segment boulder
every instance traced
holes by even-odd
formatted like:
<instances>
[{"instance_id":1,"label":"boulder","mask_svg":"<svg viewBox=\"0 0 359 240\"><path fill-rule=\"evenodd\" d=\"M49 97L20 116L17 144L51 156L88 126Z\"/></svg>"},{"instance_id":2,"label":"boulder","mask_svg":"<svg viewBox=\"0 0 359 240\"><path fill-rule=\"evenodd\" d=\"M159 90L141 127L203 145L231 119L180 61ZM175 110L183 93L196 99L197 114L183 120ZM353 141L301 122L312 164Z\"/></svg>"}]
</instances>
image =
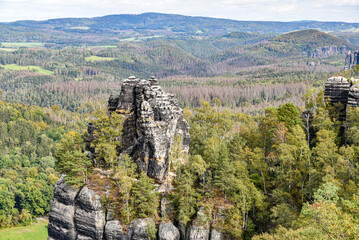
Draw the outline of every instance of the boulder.
<instances>
[{"instance_id":1,"label":"boulder","mask_svg":"<svg viewBox=\"0 0 359 240\"><path fill-rule=\"evenodd\" d=\"M180 238L180 233L178 229L170 222L168 222L162 221L159 227L159 240L179 240Z\"/></svg>"},{"instance_id":2,"label":"boulder","mask_svg":"<svg viewBox=\"0 0 359 240\"><path fill-rule=\"evenodd\" d=\"M210 240L224 240L222 233L216 230L217 229L212 229L211 234Z\"/></svg>"},{"instance_id":3,"label":"boulder","mask_svg":"<svg viewBox=\"0 0 359 240\"><path fill-rule=\"evenodd\" d=\"M79 190L80 189L78 189L71 187L65 183L65 177L63 174L57 182L54 189L54 198L55 198L60 202L66 205L73 205L75 201L75 199Z\"/></svg>"},{"instance_id":4,"label":"boulder","mask_svg":"<svg viewBox=\"0 0 359 240\"><path fill-rule=\"evenodd\" d=\"M188 240L209 240L210 232L209 226L200 226L192 225L190 229L189 228L189 233Z\"/></svg>"},{"instance_id":5,"label":"boulder","mask_svg":"<svg viewBox=\"0 0 359 240\"><path fill-rule=\"evenodd\" d=\"M118 220L114 220L112 221L108 221L105 226L105 239L108 240L126 240L126 236L124 232L123 233L123 228L119 221Z\"/></svg>"},{"instance_id":6,"label":"boulder","mask_svg":"<svg viewBox=\"0 0 359 240\"><path fill-rule=\"evenodd\" d=\"M102 208L101 197L97 195L96 194L94 191L85 186L85 187L82 188L78 196L78 198L77 200L80 206L83 210L90 211L97 211L101 209Z\"/></svg>"},{"instance_id":7,"label":"boulder","mask_svg":"<svg viewBox=\"0 0 359 240\"><path fill-rule=\"evenodd\" d=\"M75 223L77 232L82 235L97 240L103 239L103 234L105 223L105 215L103 211L101 210L95 211L91 211L87 212L87 211L80 208L77 208L75 214Z\"/></svg>"},{"instance_id":8,"label":"boulder","mask_svg":"<svg viewBox=\"0 0 359 240\"><path fill-rule=\"evenodd\" d=\"M155 226L155 224L153 220L148 218L146 219L136 219L132 221L129 228L128 229L127 236L127 240L148 240L148 231L149 227L152 227L149 225Z\"/></svg>"}]
</instances>

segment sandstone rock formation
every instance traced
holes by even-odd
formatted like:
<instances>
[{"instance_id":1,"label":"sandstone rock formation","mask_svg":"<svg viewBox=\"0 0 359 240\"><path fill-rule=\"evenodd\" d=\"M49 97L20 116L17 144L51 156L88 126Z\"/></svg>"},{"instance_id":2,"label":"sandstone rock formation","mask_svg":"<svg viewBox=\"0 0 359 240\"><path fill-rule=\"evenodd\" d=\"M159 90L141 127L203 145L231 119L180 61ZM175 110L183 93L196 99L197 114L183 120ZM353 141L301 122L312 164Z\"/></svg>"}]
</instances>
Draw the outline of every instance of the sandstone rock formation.
<instances>
[{"instance_id":1,"label":"sandstone rock formation","mask_svg":"<svg viewBox=\"0 0 359 240\"><path fill-rule=\"evenodd\" d=\"M179 240L180 238L180 234L179 230L170 222L166 222L164 221L160 224L159 229L159 240Z\"/></svg>"},{"instance_id":2,"label":"sandstone rock formation","mask_svg":"<svg viewBox=\"0 0 359 240\"><path fill-rule=\"evenodd\" d=\"M351 51L348 51L345 59L345 66L344 68L345 70L350 69L354 69L357 64L359 64L359 50L356 50L356 51L352 53Z\"/></svg>"},{"instance_id":3,"label":"sandstone rock formation","mask_svg":"<svg viewBox=\"0 0 359 240\"><path fill-rule=\"evenodd\" d=\"M331 104L341 102L345 107L348 101L348 96L350 85L350 83L346 78L342 77L330 77L325 84L325 91L324 93L326 101L330 102Z\"/></svg>"},{"instance_id":4,"label":"sandstone rock formation","mask_svg":"<svg viewBox=\"0 0 359 240\"><path fill-rule=\"evenodd\" d=\"M344 108L343 108L340 116L343 121L346 117L346 112L347 106L354 107L359 107L359 80L352 78L349 80L343 77L332 77L327 80L325 87L325 91L324 93L325 97L325 101L331 103L329 104L334 104L339 102L343 104Z\"/></svg>"},{"instance_id":5,"label":"sandstone rock formation","mask_svg":"<svg viewBox=\"0 0 359 240\"><path fill-rule=\"evenodd\" d=\"M159 212L164 221L155 223L154 219L146 218L134 219L130 224L126 225L116 218L115 210L110 205L103 205L101 196L108 193L110 188L98 183L89 183L79 189L68 186L65 182L64 175L60 178L55 187L49 215L48 240L147 240L153 227L157 227L157 239L164 240L217 240L224 239L220 233L211 227L211 211L200 208L193 222L186 225L174 219L175 206L168 196L168 192L173 190L170 180L173 173L169 174L169 152L176 135L180 135L182 139L182 151L188 151L190 141L189 134L189 127L183 116L183 112L173 95L165 92L157 84L156 79L142 80L131 77L123 82L120 94L110 96L108 109L111 114L122 114L124 118L124 130L121 139L121 148L118 149L119 153L128 153L141 170L145 171L149 177L156 179L157 192L161 193ZM94 138L95 125L89 124L88 129L89 136L86 142L86 148L89 152L90 158L94 150L90 145ZM106 179L109 175L108 170L97 168L95 176Z\"/></svg>"},{"instance_id":6,"label":"sandstone rock formation","mask_svg":"<svg viewBox=\"0 0 359 240\"><path fill-rule=\"evenodd\" d=\"M149 80L141 80L134 77L131 77L124 81L121 88L121 92L119 95L110 97L108 110L123 115L125 119L122 140L122 147L121 151L129 154L137 164L140 169L147 173L149 177L159 180L164 180L167 176L169 164L168 159L169 151L177 134L183 138L182 148L184 151L188 150L190 141L189 130L188 124L183 117L183 112L173 94L164 92L158 84L156 79L152 78Z\"/></svg>"},{"instance_id":7,"label":"sandstone rock formation","mask_svg":"<svg viewBox=\"0 0 359 240\"><path fill-rule=\"evenodd\" d=\"M315 49L314 52L309 52L308 56L309 55L312 58L325 58L335 54L346 54L347 50L346 46L336 47L338 46L332 45L330 46L326 46Z\"/></svg>"},{"instance_id":8,"label":"sandstone rock formation","mask_svg":"<svg viewBox=\"0 0 359 240\"><path fill-rule=\"evenodd\" d=\"M359 107L359 83L357 79L352 78L351 81L352 85L349 90L348 97L348 103L347 105L351 107Z\"/></svg>"}]
</instances>

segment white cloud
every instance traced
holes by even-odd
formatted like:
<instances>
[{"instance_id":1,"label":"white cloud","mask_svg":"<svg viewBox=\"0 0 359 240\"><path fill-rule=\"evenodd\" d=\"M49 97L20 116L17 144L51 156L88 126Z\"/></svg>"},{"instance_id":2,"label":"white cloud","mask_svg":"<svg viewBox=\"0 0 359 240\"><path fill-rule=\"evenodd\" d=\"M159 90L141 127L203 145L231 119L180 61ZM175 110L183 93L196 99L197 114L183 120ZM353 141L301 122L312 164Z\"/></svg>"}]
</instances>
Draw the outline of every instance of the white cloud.
<instances>
[{"instance_id":1,"label":"white cloud","mask_svg":"<svg viewBox=\"0 0 359 240\"><path fill-rule=\"evenodd\" d=\"M154 12L171 13L196 16L203 16L225 18L240 20L259 20L282 21L309 20L338 21L359 22L359 0L268 0L159 0L53 0L0 0L0 21L10 21L26 19L32 19L37 20L64 17L91 17L112 14L137 14L145 12Z\"/></svg>"}]
</instances>

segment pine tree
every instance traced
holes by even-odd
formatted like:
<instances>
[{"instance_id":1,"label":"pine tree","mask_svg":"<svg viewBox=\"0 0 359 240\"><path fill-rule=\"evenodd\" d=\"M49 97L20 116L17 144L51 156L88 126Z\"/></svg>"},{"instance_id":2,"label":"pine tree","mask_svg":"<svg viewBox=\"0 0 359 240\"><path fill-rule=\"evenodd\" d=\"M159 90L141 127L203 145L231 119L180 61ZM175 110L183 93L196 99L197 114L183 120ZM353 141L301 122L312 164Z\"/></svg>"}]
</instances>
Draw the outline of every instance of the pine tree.
<instances>
[{"instance_id":1,"label":"pine tree","mask_svg":"<svg viewBox=\"0 0 359 240\"><path fill-rule=\"evenodd\" d=\"M132 191L135 204L136 217L137 216L138 216L142 218L153 217L156 215L158 206L159 206L158 192L154 191L155 188L153 184L151 179L147 176L147 174L142 171L139 178L138 179L134 184Z\"/></svg>"}]
</instances>

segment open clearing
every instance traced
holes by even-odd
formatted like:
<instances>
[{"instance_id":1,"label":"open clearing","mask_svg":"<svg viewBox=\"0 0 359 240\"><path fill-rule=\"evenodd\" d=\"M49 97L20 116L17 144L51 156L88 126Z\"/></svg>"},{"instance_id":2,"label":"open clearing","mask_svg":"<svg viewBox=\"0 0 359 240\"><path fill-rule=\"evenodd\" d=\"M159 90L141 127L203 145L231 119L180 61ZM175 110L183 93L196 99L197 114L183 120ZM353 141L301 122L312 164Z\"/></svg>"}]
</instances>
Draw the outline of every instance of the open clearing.
<instances>
[{"instance_id":1,"label":"open clearing","mask_svg":"<svg viewBox=\"0 0 359 240\"><path fill-rule=\"evenodd\" d=\"M112 61L116 58L108 57L103 57L95 56L91 56L89 57L85 57L85 60L89 62L104 61Z\"/></svg>"},{"instance_id":2,"label":"open clearing","mask_svg":"<svg viewBox=\"0 0 359 240\"><path fill-rule=\"evenodd\" d=\"M44 43L38 42L1 42L1 46L8 48L36 48L43 47L44 45Z\"/></svg>"},{"instance_id":3,"label":"open clearing","mask_svg":"<svg viewBox=\"0 0 359 240\"><path fill-rule=\"evenodd\" d=\"M20 66L16 64L10 64L6 65L0 65L6 69L18 71L27 70L36 72L44 74L50 75L54 74L54 72L47 70L44 69L38 66Z\"/></svg>"},{"instance_id":4,"label":"open clearing","mask_svg":"<svg viewBox=\"0 0 359 240\"><path fill-rule=\"evenodd\" d=\"M47 230L48 220L46 219L42 219L38 218L40 219L36 219L32 220L34 221L32 225L26 226L14 227L10 228L0 229L0 240L46 240L48 235Z\"/></svg>"}]
</instances>

